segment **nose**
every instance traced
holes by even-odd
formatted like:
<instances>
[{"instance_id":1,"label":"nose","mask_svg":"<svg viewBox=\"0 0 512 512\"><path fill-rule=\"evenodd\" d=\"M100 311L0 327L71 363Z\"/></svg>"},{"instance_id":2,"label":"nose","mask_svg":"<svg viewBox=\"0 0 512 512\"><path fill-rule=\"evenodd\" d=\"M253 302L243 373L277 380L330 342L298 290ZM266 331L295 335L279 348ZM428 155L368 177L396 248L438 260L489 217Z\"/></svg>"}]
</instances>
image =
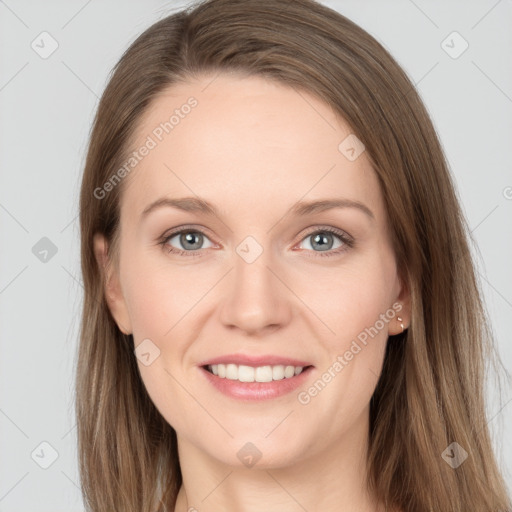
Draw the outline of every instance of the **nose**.
<instances>
[{"instance_id":1,"label":"nose","mask_svg":"<svg viewBox=\"0 0 512 512\"><path fill-rule=\"evenodd\" d=\"M225 289L225 299L222 303L220 317L222 324L232 330L237 329L249 335L262 336L286 325L290 320L292 314L290 299L292 293L282 281L286 282L285 276L280 275L279 270L272 267L265 251L254 261L250 264L236 253L234 261L234 269L226 276Z\"/></svg>"}]
</instances>

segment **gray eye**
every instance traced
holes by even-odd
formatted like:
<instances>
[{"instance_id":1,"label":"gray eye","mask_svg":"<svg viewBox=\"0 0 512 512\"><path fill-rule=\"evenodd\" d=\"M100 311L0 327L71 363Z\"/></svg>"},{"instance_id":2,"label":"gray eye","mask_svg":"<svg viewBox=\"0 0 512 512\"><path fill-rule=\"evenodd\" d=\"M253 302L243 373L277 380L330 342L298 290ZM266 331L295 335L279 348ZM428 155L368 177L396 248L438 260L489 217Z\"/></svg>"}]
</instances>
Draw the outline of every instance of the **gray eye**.
<instances>
[{"instance_id":1,"label":"gray eye","mask_svg":"<svg viewBox=\"0 0 512 512\"><path fill-rule=\"evenodd\" d=\"M198 231L185 231L176 234L169 239L167 243L171 244L174 247L181 250L190 250L190 251L202 249L205 241L209 241L207 237ZM179 236L179 243L182 247L177 247L170 242ZM208 247L212 246L211 241Z\"/></svg>"},{"instance_id":2,"label":"gray eye","mask_svg":"<svg viewBox=\"0 0 512 512\"><path fill-rule=\"evenodd\" d=\"M326 231L318 231L307 235L304 239L305 241L312 240L309 244L310 247L305 247L308 249L312 249L316 252L321 252L330 250L334 248L335 249L342 246L343 242L341 241L339 236L333 233ZM340 240L338 247L333 247L334 239Z\"/></svg>"}]
</instances>

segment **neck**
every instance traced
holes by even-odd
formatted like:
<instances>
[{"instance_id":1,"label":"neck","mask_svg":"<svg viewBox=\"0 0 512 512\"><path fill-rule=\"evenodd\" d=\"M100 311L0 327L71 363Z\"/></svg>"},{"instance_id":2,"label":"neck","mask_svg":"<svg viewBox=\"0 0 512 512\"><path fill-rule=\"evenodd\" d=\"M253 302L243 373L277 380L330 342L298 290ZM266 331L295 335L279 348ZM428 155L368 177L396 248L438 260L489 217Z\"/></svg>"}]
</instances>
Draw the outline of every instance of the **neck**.
<instances>
[{"instance_id":1,"label":"neck","mask_svg":"<svg viewBox=\"0 0 512 512\"><path fill-rule=\"evenodd\" d=\"M319 510L326 512L384 512L384 508L369 495L366 485L366 458L368 438L368 411L365 411L364 421L355 422L352 430L344 433L335 446L323 451L314 451L314 447L308 447L308 456L287 467L248 468L224 464L178 436L179 456L183 479L174 512L211 512L221 510L225 512L258 512L262 510L269 512L288 512Z\"/></svg>"}]
</instances>

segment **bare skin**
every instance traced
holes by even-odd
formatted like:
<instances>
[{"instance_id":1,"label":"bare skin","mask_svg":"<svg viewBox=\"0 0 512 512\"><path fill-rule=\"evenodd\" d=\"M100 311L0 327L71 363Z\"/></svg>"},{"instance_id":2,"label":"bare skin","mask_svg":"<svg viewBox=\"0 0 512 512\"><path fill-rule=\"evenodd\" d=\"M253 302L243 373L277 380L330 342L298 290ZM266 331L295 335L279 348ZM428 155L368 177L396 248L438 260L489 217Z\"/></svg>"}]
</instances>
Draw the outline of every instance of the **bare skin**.
<instances>
[{"instance_id":1,"label":"bare skin","mask_svg":"<svg viewBox=\"0 0 512 512\"><path fill-rule=\"evenodd\" d=\"M410 321L410 297L399 279L384 203L378 182L364 152L352 162L337 146L351 133L350 127L314 96L260 78L223 75L205 77L171 87L156 100L138 128L136 147L140 147L162 122L193 95L198 103L140 162L127 179L121 206L120 262L109 283L107 295L113 316L122 332L133 334L135 347L147 339L161 352L148 367L138 360L141 377L156 407L177 433L183 481L174 511L321 511L372 512L385 510L365 488L370 399L380 375L388 336L399 333ZM210 383L200 363L225 354L270 355L300 359L312 366L303 385L293 391L272 399L242 400L222 393ZM146 207L163 196L204 198L217 209L215 216L163 206L141 217ZM297 216L286 212L298 202L326 199L348 199L365 205L372 214L351 206ZM332 367L366 328L378 325L378 333L347 356L340 372ZM260 458L250 467L239 454L249 442L257 448ZM176 234L162 244L157 243L180 225L194 235L188 242ZM94 241L98 261L105 263L105 241L98 235ZM326 385L318 391L308 391L321 378ZM326 227L338 230L351 245L335 234L325 233ZM317 240L323 236L329 250L323 250ZM259 255L249 264L244 254ZM376 322L387 313L387 321Z\"/></svg>"}]
</instances>

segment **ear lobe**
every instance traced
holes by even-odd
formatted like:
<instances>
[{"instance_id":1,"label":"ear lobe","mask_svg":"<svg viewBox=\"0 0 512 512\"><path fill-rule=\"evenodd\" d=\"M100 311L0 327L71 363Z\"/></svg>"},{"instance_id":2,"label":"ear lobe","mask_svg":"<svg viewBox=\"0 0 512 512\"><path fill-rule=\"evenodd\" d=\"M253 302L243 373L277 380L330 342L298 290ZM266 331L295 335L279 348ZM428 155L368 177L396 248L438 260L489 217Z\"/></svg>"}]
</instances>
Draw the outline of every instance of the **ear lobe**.
<instances>
[{"instance_id":1,"label":"ear lobe","mask_svg":"<svg viewBox=\"0 0 512 512\"><path fill-rule=\"evenodd\" d=\"M99 233L95 233L93 240L93 244L94 252L102 277L105 288L104 289L105 298L110 311L116 322L119 328L124 334L128 335L132 333L131 321L126 303L120 286L119 277L117 273L110 263L108 253L108 244L104 236Z\"/></svg>"},{"instance_id":2,"label":"ear lobe","mask_svg":"<svg viewBox=\"0 0 512 512\"><path fill-rule=\"evenodd\" d=\"M402 307L397 314L395 319L395 323L397 326L396 332L391 333L393 334L397 334L401 333L401 322L404 326L404 330L408 328L410 324L411 320L411 299L410 288L408 284L405 280L400 279L401 288L397 300L401 305ZM401 321L396 320L401 317Z\"/></svg>"}]
</instances>

